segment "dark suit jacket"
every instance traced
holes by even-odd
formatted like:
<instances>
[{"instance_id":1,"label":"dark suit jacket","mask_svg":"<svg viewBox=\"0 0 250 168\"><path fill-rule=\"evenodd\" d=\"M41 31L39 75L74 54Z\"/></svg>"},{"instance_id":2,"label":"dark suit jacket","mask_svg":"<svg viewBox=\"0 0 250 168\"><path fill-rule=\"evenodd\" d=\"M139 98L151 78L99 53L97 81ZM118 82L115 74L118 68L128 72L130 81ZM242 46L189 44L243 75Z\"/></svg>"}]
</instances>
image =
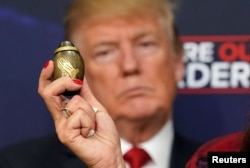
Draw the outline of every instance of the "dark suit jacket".
<instances>
[{"instance_id":1,"label":"dark suit jacket","mask_svg":"<svg viewBox=\"0 0 250 168\"><path fill-rule=\"evenodd\" d=\"M32 140L5 148L0 151L0 168L87 168L87 166L80 161L74 154L58 141L56 134L54 134L41 138ZM171 164L171 168L184 168L185 163L186 163L198 146L198 144L183 138L177 134L174 140L174 144L172 153Z\"/></svg>"}]
</instances>

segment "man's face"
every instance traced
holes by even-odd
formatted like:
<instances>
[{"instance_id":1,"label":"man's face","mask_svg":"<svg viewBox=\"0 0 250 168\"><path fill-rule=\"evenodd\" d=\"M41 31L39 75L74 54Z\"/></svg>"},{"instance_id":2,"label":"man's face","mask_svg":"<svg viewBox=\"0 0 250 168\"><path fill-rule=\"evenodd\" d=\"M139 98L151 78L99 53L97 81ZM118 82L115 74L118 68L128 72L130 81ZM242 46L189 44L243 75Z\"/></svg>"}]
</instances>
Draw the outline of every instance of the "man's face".
<instances>
[{"instance_id":1,"label":"man's face","mask_svg":"<svg viewBox=\"0 0 250 168\"><path fill-rule=\"evenodd\" d=\"M130 120L137 120L154 117L156 115L161 115L167 118L171 115L171 109L176 90L176 85L182 74L182 66L181 59L174 55L173 48L163 27L159 22L149 17L129 19L119 18L97 20L89 20L84 22L84 24L79 24L73 31L71 39L74 44L79 50L85 61L86 71L86 77L92 91L96 97L105 107L112 116L114 120L119 120L123 119Z\"/></svg>"}]
</instances>

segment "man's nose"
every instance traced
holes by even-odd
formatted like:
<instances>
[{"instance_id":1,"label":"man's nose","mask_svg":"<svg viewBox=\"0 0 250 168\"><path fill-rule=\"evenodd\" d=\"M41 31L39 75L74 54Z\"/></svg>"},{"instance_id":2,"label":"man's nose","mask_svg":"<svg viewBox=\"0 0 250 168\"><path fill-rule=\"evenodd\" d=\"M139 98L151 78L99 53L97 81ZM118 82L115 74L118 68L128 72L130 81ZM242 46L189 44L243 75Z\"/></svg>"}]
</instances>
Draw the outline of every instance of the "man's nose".
<instances>
[{"instance_id":1,"label":"man's nose","mask_svg":"<svg viewBox=\"0 0 250 168\"><path fill-rule=\"evenodd\" d=\"M133 51L132 47L128 46L126 48L125 46L122 52L121 66L123 73L124 77L125 76L136 74L140 73L139 72L139 63L138 56L137 58Z\"/></svg>"}]
</instances>

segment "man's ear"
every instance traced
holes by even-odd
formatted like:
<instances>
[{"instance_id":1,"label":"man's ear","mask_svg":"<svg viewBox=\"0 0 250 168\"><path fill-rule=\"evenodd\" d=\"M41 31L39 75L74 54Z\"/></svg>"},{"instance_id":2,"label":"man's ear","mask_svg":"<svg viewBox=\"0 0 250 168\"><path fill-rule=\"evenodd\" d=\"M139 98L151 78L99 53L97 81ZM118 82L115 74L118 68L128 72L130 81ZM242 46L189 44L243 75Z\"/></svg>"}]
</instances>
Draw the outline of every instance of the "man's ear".
<instances>
[{"instance_id":1,"label":"man's ear","mask_svg":"<svg viewBox=\"0 0 250 168\"><path fill-rule=\"evenodd\" d=\"M183 57L183 53L182 51L176 54L175 71L175 75L176 83L177 83L183 79L185 71L184 73L184 71L185 67L184 69Z\"/></svg>"}]
</instances>

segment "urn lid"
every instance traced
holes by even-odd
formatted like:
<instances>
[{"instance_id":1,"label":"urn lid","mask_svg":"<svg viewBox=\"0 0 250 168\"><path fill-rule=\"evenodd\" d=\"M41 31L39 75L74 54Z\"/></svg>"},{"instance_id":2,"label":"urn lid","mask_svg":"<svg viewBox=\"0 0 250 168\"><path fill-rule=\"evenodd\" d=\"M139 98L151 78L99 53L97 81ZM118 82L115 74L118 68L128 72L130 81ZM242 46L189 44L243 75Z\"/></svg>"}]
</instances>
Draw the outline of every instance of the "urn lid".
<instances>
[{"instance_id":1,"label":"urn lid","mask_svg":"<svg viewBox=\"0 0 250 168\"><path fill-rule=\"evenodd\" d=\"M55 55L56 53L62 51L67 51L65 50L70 51L74 51L78 52L78 49L74 46L72 42L68 41L65 41L61 42L59 46L54 52Z\"/></svg>"}]
</instances>

